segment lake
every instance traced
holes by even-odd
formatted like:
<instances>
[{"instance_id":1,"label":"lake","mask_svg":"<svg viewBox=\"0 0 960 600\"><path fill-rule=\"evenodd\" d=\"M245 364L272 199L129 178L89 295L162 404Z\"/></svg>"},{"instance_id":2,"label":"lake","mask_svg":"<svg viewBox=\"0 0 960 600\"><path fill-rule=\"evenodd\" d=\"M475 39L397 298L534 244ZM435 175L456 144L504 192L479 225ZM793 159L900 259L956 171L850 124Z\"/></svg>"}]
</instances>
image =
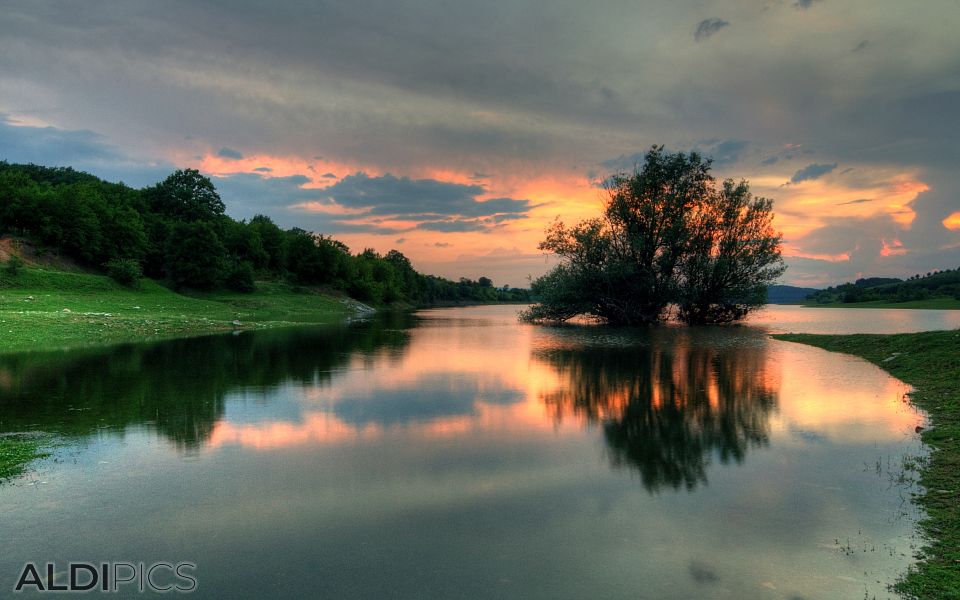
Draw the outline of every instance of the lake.
<instances>
[{"instance_id":1,"label":"lake","mask_svg":"<svg viewBox=\"0 0 960 600\"><path fill-rule=\"evenodd\" d=\"M770 307L742 327L615 329L588 326L534 327L517 323L515 305L422 310L330 327L270 331L56 353L0 356L0 432L43 430L61 435L66 442L25 476L0 487L0 590L11 591L25 563L52 563L62 579L68 562L195 563L196 598L867 598L891 596L885 587L905 571L921 541L915 531L916 464L926 456L915 430L925 419L903 399L908 387L863 360L768 338L767 332L913 331L960 327L960 312Z\"/></svg>"}]
</instances>

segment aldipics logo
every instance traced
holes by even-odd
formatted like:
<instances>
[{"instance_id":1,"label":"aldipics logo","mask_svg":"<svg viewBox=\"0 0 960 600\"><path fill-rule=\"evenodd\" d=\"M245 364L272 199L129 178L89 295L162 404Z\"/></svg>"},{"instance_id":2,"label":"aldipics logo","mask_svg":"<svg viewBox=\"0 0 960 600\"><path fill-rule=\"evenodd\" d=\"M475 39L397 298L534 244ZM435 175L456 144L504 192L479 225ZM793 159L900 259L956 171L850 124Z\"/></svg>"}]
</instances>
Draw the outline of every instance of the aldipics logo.
<instances>
[{"instance_id":1,"label":"aldipics logo","mask_svg":"<svg viewBox=\"0 0 960 600\"><path fill-rule=\"evenodd\" d=\"M53 592L81 592L98 591L116 593L176 592L187 593L197 590L197 581L195 577L196 564L188 562L158 562L150 564L142 563L116 562L94 564L83 562L69 562L64 569L58 570L56 563L46 563L40 566L33 563L26 563L12 591Z\"/></svg>"}]
</instances>

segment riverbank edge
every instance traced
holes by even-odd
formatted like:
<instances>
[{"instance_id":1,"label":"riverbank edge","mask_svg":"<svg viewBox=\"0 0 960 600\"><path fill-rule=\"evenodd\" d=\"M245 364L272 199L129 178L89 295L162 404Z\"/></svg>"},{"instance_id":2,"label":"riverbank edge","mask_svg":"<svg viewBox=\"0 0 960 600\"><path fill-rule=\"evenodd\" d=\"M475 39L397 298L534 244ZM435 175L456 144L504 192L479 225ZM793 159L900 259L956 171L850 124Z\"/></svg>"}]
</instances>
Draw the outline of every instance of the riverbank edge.
<instances>
[{"instance_id":1,"label":"riverbank edge","mask_svg":"<svg viewBox=\"0 0 960 600\"><path fill-rule=\"evenodd\" d=\"M798 302L799 306L814 308L864 308L887 309L932 310L960 310L960 300L944 297L924 300L918 300L902 302L877 301L846 303L837 302L827 303L819 303L807 301Z\"/></svg>"},{"instance_id":2,"label":"riverbank edge","mask_svg":"<svg viewBox=\"0 0 960 600\"><path fill-rule=\"evenodd\" d=\"M922 433L922 440L930 449L930 458L920 470L921 491L913 499L928 515L919 524L926 543L919 555L919 562L899 581L892 586L894 590L909 598L960 600L960 330L883 335L877 334L831 335L811 334L773 334L774 339L805 344L866 359L914 388L909 397L913 404L926 412L932 425Z\"/></svg>"}]
</instances>

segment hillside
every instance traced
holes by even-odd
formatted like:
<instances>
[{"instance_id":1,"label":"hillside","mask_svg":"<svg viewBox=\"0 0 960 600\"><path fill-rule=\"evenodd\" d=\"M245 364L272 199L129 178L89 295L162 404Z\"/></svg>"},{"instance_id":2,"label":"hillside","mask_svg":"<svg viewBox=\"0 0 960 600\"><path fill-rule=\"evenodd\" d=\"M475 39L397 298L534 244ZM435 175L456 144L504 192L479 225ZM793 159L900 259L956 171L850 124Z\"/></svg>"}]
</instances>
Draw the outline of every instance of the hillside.
<instances>
[{"instance_id":1,"label":"hillside","mask_svg":"<svg viewBox=\"0 0 960 600\"><path fill-rule=\"evenodd\" d=\"M770 304L799 304L804 302L810 295L820 291L815 288L810 288L785 285L772 285L767 287L767 299Z\"/></svg>"},{"instance_id":2,"label":"hillside","mask_svg":"<svg viewBox=\"0 0 960 600\"><path fill-rule=\"evenodd\" d=\"M867 278L818 291L811 295L809 301L816 305L835 304L863 304L867 305L888 304L915 304L919 302L933 303L943 307L960 308L960 304L954 305L954 301L960 300L960 269L950 269L928 273L924 275L915 275L906 280L887 278Z\"/></svg>"}]
</instances>

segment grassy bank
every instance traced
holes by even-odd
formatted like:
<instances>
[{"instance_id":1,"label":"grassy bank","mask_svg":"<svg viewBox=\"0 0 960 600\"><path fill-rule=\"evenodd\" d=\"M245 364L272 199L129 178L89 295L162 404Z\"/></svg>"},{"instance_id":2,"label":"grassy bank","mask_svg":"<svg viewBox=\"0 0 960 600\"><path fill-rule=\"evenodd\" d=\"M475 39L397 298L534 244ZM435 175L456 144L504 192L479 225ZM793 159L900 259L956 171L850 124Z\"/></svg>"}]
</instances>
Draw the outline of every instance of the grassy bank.
<instances>
[{"instance_id":1,"label":"grassy bank","mask_svg":"<svg viewBox=\"0 0 960 600\"><path fill-rule=\"evenodd\" d=\"M316 292L280 283L261 283L256 292L247 294L224 292L188 296L176 293L149 280L143 280L139 289L129 289L104 276L32 268L22 270L15 275L0 274L0 353L49 350L89 345L206 334L232 330L285 326L301 323L335 322L352 313L350 306L342 301Z\"/></svg>"},{"instance_id":2,"label":"grassy bank","mask_svg":"<svg viewBox=\"0 0 960 600\"><path fill-rule=\"evenodd\" d=\"M44 450L49 440L41 434L15 434L0 436L0 482L9 478L19 476L24 472L26 465L35 460L49 455Z\"/></svg>"},{"instance_id":3,"label":"grassy bank","mask_svg":"<svg viewBox=\"0 0 960 600\"><path fill-rule=\"evenodd\" d=\"M889 309L893 308L906 309L954 310L960 310L960 300L946 297L901 302L879 301L858 302L850 303L835 302L829 303L803 302L803 306L814 307L837 308L878 308Z\"/></svg>"},{"instance_id":4,"label":"grassy bank","mask_svg":"<svg viewBox=\"0 0 960 600\"><path fill-rule=\"evenodd\" d=\"M33 351L37 352L115 343L201 335L240 329L259 329L311 323L334 323L354 313L351 303L309 290L281 283L260 283L257 291L249 294L221 292L190 296L176 293L149 280L143 280L138 290L127 288L104 276L26 267L15 275L0 272L0 354ZM28 463L46 455L43 449L51 443L47 437L30 432L0 436L0 481L20 475Z\"/></svg>"},{"instance_id":5,"label":"grassy bank","mask_svg":"<svg viewBox=\"0 0 960 600\"><path fill-rule=\"evenodd\" d=\"M960 330L890 335L828 335L786 334L772 336L777 339L808 344L829 350L861 356L879 366L917 389L911 395L912 401L929 414L933 427L923 432L923 441L931 447L931 458L921 472L920 482L926 491L916 499L929 516L920 524L928 539L921 562L897 586L897 590L909 596L925 599L960 599Z\"/></svg>"}]
</instances>

